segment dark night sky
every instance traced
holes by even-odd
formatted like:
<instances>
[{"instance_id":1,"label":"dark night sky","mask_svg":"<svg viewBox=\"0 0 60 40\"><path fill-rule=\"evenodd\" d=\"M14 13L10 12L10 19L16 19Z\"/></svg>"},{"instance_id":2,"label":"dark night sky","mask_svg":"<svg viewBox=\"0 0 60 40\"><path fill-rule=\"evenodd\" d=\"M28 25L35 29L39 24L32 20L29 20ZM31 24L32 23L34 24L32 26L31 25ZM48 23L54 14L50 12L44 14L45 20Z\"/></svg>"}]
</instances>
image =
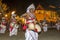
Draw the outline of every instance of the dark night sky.
<instances>
[{"instance_id":1,"label":"dark night sky","mask_svg":"<svg viewBox=\"0 0 60 40\"><path fill-rule=\"evenodd\" d=\"M51 5L56 6L56 9L60 9L57 7L60 7L60 0L3 0L3 3L6 3L8 6L10 10L15 9L18 11L16 12L24 13L25 12L27 7L31 4L34 3L36 7L39 3L46 9L49 9L49 7L47 6ZM24 12L21 12L22 11Z\"/></svg>"}]
</instances>

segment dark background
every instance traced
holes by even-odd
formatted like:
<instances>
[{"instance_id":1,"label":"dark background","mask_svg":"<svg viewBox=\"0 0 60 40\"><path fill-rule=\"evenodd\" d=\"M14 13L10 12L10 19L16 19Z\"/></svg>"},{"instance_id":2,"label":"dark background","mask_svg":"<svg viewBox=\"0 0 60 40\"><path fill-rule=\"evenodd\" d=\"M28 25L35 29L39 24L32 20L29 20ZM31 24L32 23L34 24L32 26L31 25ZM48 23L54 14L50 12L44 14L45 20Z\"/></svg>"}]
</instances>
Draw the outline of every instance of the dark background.
<instances>
[{"instance_id":1,"label":"dark background","mask_svg":"<svg viewBox=\"0 0 60 40\"><path fill-rule=\"evenodd\" d=\"M60 8L57 7L60 7L60 0L3 0L2 2L7 4L9 8L9 10L17 10L17 13L20 15L26 12L27 7L31 4L34 3L35 6L37 7L39 4L43 6L44 9L56 10L60 10ZM57 8L50 8L49 5L52 5L56 7Z\"/></svg>"}]
</instances>

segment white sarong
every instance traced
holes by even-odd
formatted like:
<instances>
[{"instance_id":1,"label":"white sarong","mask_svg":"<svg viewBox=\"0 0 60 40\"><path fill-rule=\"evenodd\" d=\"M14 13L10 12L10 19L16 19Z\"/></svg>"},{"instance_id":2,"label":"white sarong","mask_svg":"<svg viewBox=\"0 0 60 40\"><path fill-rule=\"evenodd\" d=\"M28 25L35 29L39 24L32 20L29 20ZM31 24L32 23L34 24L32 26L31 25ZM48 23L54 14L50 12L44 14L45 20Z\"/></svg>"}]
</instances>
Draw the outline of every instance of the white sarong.
<instances>
[{"instance_id":1,"label":"white sarong","mask_svg":"<svg viewBox=\"0 0 60 40\"><path fill-rule=\"evenodd\" d=\"M43 27L43 31L46 32L47 32L48 28L47 27Z\"/></svg>"},{"instance_id":2,"label":"white sarong","mask_svg":"<svg viewBox=\"0 0 60 40\"><path fill-rule=\"evenodd\" d=\"M57 30L60 30L60 25L57 25Z\"/></svg>"},{"instance_id":3,"label":"white sarong","mask_svg":"<svg viewBox=\"0 0 60 40\"><path fill-rule=\"evenodd\" d=\"M11 30L9 36L17 35L17 28L13 28L12 31Z\"/></svg>"},{"instance_id":4,"label":"white sarong","mask_svg":"<svg viewBox=\"0 0 60 40\"><path fill-rule=\"evenodd\" d=\"M0 33L5 33L6 28L1 28Z\"/></svg>"},{"instance_id":5,"label":"white sarong","mask_svg":"<svg viewBox=\"0 0 60 40\"><path fill-rule=\"evenodd\" d=\"M5 33L6 29L6 26L4 25L0 25L1 26L0 33Z\"/></svg>"},{"instance_id":6,"label":"white sarong","mask_svg":"<svg viewBox=\"0 0 60 40\"><path fill-rule=\"evenodd\" d=\"M10 28L10 32L9 36L17 35L19 25L15 24L13 28L11 26ZM11 29L12 29L12 30L11 31Z\"/></svg>"},{"instance_id":7,"label":"white sarong","mask_svg":"<svg viewBox=\"0 0 60 40\"><path fill-rule=\"evenodd\" d=\"M25 38L27 39L24 40L38 40L38 33L27 29L25 34Z\"/></svg>"}]
</instances>

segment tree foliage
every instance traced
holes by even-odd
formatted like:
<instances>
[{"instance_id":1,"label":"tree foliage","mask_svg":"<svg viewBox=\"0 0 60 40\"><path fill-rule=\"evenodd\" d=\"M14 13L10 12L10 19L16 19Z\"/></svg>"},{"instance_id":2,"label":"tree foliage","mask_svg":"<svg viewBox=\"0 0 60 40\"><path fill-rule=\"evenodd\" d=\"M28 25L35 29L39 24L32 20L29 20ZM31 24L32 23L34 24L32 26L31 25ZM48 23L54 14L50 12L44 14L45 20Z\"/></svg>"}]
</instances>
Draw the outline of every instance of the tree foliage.
<instances>
[{"instance_id":1,"label":"tree foliage","mask_svg":"<svg viewBox=\"0 0 60 40\"><path fill-rule=\"evenodd\" d=\"M8 8L6 4L1 2L3 1L1 0L0 1L0 12L5 13L6 12Z\"/></svg>"}]
</instances>

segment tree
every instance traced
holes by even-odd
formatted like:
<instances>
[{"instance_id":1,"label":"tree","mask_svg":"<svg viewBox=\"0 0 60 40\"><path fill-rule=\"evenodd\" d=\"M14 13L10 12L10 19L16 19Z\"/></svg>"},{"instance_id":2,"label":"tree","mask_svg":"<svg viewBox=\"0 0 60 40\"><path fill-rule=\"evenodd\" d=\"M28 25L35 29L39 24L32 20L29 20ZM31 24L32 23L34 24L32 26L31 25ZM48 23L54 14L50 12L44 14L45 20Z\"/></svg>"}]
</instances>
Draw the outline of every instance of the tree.
<instances>
[{"instance_id":1,"label":"tree","mask_svg":"<svg viewBox=\"0 0 60 40\"><path fill-rule=\"evenodd\" d=\"M0 20L2 17L2 15L3 17L6 12L8 8L6 4L1 2L3 1L1 0L0 1Z\"/></svg>"},{"instance_id":2,"label":"tree","mask_svg":"<svg viewBox=\"0 0 60 40\"><path fill-rule=\"evenodd\" d=\"M2 0L0 0L0 11L2 14L6 13L6 12L8 8L6 4L2 3Z\"/></svg>"}]
</instances>

